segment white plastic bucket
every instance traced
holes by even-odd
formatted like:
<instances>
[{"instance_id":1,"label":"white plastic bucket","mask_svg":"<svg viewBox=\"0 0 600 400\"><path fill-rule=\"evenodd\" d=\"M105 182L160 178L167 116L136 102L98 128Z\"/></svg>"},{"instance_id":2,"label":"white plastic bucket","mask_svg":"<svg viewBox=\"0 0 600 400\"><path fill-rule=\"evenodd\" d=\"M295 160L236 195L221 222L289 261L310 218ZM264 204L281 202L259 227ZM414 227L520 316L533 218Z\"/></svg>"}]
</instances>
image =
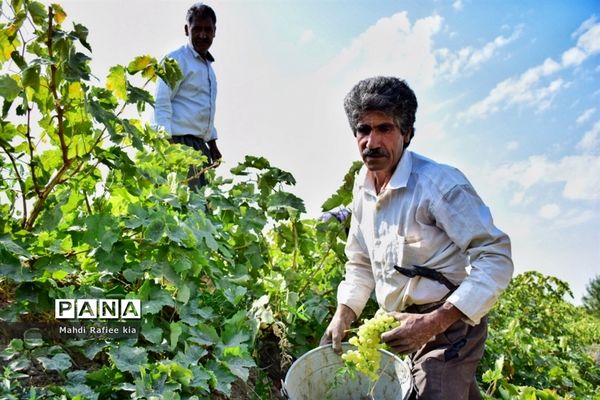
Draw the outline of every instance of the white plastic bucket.
<instances>
[{"instance_id":1,"label":"white plastic bucket","mask_svg":"<svg viewBox=\"0 0 600 400\"><path fill-rule=\"evenodd\" d=\"M371 382L367 377L358 372L355 380L346 374L336 379L336 373L345 365L340 356L334 353L330 344L313 349L295 361L287 372L284 384L284 393L291 400L406 400L410 394L413 382L408 363L397 356L385 350L380 350L382 355L379 373L380 377L376 382ZM343 348L344 352L354 347L345 342Z\"/></svg>"}]
</instances>

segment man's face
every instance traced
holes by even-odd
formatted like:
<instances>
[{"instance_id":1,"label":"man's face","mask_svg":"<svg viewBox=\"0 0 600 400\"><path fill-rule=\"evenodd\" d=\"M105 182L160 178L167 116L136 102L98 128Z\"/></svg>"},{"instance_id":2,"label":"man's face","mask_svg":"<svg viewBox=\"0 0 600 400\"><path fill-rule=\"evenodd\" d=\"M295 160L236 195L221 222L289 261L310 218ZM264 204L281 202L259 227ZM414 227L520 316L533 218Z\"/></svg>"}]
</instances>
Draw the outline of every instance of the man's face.
<instances>
[{"instance_id":1,"label":"man's face","mask_svg":"<svg viewBox=\"0 0 600 400\"><path fill-rule=\"evenodd\" d=\"M359 121L356 127L356 137L359 150L365 165L369 171L376 172L382 172L392 174L402 155L405 142L408 142L410 135L403 135L392 117L382 112L376 111L365 113Z\"/></svg>"},{"instance_id":2,"label":"man's face","mask_svg":"<svg viewBox=\"0 0 600 400\"><path fill-rule=\"evenodd\" d=\"M216 27L211 18L207 17L203 18L193 18L190 24L185 24L185 33L194 49L203 56L205 56L212 44L215 35Z\"/></svg>"}]
</instances>

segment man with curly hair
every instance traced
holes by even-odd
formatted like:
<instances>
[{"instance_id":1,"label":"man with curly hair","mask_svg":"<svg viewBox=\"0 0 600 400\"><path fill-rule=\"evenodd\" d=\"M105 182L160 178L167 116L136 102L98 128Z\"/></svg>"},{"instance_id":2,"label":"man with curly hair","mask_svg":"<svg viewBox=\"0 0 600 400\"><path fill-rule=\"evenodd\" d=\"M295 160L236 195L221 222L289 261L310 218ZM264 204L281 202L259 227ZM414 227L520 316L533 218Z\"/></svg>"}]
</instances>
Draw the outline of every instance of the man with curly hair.
<instances>
[{"instance_id":1,"label":"man with curly hair","mask_svg":"<svg viewBox=\"0 0 600 400\"><path fill-rule=\"evenodd\" d=\"M483 353L487 329L486 314L510 281L513 271L509 237L494 226L490 212L465 176L456 169L433 161L407 149L415 133L414 125L417 107L416 95L404 81L391 77L376 77L359 82L344 99L345 110L365 166L356 178L353 195L351 225L346 246L347 262L345 276L337 291L338 307L323 336L322 344L331 343L335 352L341 353L341 343L351 325L360 315L373 290L380 307L402 322L400 326L382 334L381 339L396 353L409 355L415 385L411 399L480 399L475 373Z\"/></svg>"}]
</instances>

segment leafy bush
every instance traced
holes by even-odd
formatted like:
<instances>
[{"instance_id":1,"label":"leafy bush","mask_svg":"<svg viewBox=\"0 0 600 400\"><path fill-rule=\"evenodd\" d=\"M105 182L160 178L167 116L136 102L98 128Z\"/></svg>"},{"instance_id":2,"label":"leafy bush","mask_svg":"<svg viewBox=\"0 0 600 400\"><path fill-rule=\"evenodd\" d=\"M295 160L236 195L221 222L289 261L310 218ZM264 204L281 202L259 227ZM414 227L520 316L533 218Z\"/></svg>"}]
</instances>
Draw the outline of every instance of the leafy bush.
<instances>
[{"instance_id":1,"label":"leafy bush","mask_svg":"<svg viewBox=\"0 0 600 400\"><path fill-rule=\"evenodd\" d=\"M186 185L187 165L199 162L195 151L171 144L139 119L123 117L152 104L152 96L134 81L153 81L159 76L173 84L180 72L173 62L159 64L150 56L139 56L127 66L113 66L103 88L90 82L87 30L77 23L71 31L62 29L66 14L59 5L44 6L36 1L14 1L9 5L13 16L2 25L0 61L6 73L0 76L0 92L4 99L0 124L1 172L0 271L0 322L52 325L55 298L141 298L143 315L139 337L119 340L82 340L36 341L34 345L19 339L12 340L0 354L5 379L0 392L12 398L56 395L82 398L145 397L159 395L165 398L231 396L236 382L253 382L256 399L273 395L255 361L261 359L259 341L274 341L280 370L293 356L315 346L332 305L332 281L339 280L343 256L344 226L336 222L302 221L303 201L285 190L295 179L263 158L249 157L231 171L233 179L219 178L210 170L212 185L198 192L191 192Z\"/></svg>"},{"instance_id":2,"label":"leafy bush","mask_svg":"<svg viewBox=\"0 0 600 400\"><path fill-rule=\"evenodd\" d=\"M489 384L488 393L499 391L503 398L522 398L513 396L523 396L528 399L527 393L535 393L538 398L571 398L582 399L600 395L600 368L587 351L590 345L600 343L600 321L586 313L583 308L575 306L564 300L567 295L572 296L567 284L554 277L545 276L537 272L528 272L515 277L489 315L489 335L486 345L486 351L480 370L485 372L482 377L483 382ZM558 397L547 397L554 392ZM551 389L542 394L544 388ZM518 385L530 388L517 388Z\"/></svg>"},{"instance_id":3,"label":"leafy bush","mask_svg":"<svg viewBox=\"0 0 600 400\"><path fill-rule=\"evenodd\" d=\"M160 77L173 84L180 75L176 64L168 60L161 65L151 56L136 57L129 65L112 67L103 87L92 84L87 29L76 22L71 30L63 28L67 13L57 4L46 7L37 1L11 0L0 22L0 94L3 99L0 122L0 346L0 397L11 399L73 398L78 399L142 398L191 399L250 398L263 400L278 397L276 387L293 358L316 346L335 307L335 289L342 277L345 258L343 250L348 222L303 220L304 202L286 190L295 183L294 177L263 158L249 156L225 179L208 170L211 185L193 193L186 185L187 165L199 162L197 153L183 146L169 144L162 135L134 116L154 102L144 85ZM563 301L569 287L555 279L531 272L515 279L490 316L490 336L481 375L489 395L504 398L598 398L599 368L585 352L586 346L600 343L598 319ZM1 330L13 326L54 328L54 299L69 298L126 298L141 299L143 315L137 336L111 340L40 337L41 330L31 329L9 341L10 333ZM350 202L353 179L360 163L353 164L338 191L323 204L326 211ZM371 302L364 315L371 313L375 306Z\"/></svg>"},{"instance_id":4,"label":"leafy bush","mask_svg":"<svg viewBox=\"0 0 600 400\"><path fill-rule=\"evenodd\" d=\"M586 287L586 293L583 297L582 300L584 308L590 313L600 317L600 274L593 279L589 283Z\"/></svg>"}]
</instances>

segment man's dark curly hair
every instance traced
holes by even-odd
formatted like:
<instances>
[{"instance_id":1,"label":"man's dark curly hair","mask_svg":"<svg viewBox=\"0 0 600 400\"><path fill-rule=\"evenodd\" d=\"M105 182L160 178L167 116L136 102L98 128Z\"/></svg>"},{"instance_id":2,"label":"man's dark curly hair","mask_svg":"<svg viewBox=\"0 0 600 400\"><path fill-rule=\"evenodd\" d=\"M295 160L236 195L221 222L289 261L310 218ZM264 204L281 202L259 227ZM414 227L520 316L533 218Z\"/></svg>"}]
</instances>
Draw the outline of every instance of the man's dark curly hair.
<instances>
[{"instance_id":1,"label":"man's dark curly hair","mask_svg":"<svg viewBox=\"0 0 600 400\"><path fill-rule=\"evenodd\" d=\"M195 18L203 19L207 17L211 19L215 26L217 21L216 19L216 15L213 9L209 6L201 2L197 2L188 9L186 16L186 20L189 26Z\"/></svg>"},{"instance_id":2,"label":"man's dark curly hair","mask_svg":"<svg viewBox=\"0 0 600 400\"><path fill-rule=\"evenodd\" d=\"M359 121L365 113L376 111L382 112L392 117L403 135L409 134L411 140L415 132L414 126L415 118L418 105L415 94L405 81L394 77L385 77L379 76L363 80L354 86L344 99L344 108L354 135L356 136L356 128ZM409 141L404 147L408 147L410 140Z\"/></svg>"}]
</instances>

